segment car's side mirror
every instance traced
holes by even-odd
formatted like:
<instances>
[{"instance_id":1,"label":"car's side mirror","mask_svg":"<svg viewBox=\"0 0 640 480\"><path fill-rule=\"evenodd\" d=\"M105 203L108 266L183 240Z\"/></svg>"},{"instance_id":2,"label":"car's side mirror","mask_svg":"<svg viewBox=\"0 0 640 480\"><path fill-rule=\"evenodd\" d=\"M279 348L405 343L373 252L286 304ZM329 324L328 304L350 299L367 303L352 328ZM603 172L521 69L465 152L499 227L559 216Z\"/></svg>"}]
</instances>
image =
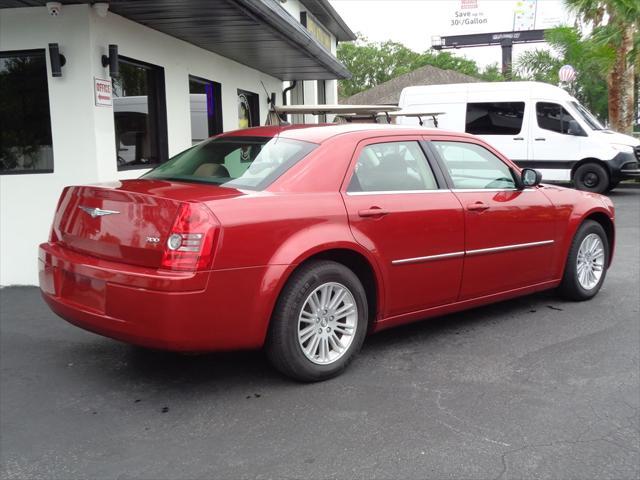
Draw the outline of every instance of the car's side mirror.
<instances>
[{"instance_id":1,"label":"car's side mirror","mask_svg":"<svg viewBox=\"0 0 640 480\"><path fill-rule=\"evenodd\" d=\"M526 168L521 171L521 183L524 188L537 186L541 183L542 179L542 174L538 171L530 168Z\"/></svg>"}]
</instances>

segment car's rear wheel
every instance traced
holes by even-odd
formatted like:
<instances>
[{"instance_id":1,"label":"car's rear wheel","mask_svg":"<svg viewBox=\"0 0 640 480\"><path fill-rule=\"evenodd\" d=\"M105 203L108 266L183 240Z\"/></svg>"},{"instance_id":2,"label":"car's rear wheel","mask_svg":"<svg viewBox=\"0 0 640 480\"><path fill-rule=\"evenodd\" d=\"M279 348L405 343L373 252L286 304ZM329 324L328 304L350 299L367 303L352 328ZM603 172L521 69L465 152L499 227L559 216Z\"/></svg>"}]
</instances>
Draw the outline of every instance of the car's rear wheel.
<instances>
[{"instance_id":1,"label":"car's rear wheel","mask_svg":"<svg viewBox=\"0 0 640 480\"><path fill-rule=\"evenodd\" d=\"M330 261L313 261L303 266L292 275L280 295L272 318L266 346L267 355L275 367L284 374L301 381L318 381L330 378L342 372L352 360L361 347L367 330L368 316L366 293L357 276L344 265Z\"/></svg>"},{"instance_id":2,"label":"car's rear wheel","mask_svg":"<svg viewBox=\"0 0 640 480\"><path fill-rule=\"evenodd\" d=\"M566 298L578 301L588 300L597 294L603 284L609 262L609 246L606 234L602 226L595 221L587 220L579 228L572 242L567 259L563 279L559 289L560 293Z\"/></svg>"},{"instance_id":3,"label":"car's rear wheel","mask_svg":"<svg viewBox=\"0 0 640 480\"><path fill-rule=\"evenodd\" d=\"M576 169L573 175L573 181L574 185L577 189L597 193L604 193L609 188L610 180L609 174L603 166L594 162L590 162L581 165Z\"/></svg>"}]
</instances>

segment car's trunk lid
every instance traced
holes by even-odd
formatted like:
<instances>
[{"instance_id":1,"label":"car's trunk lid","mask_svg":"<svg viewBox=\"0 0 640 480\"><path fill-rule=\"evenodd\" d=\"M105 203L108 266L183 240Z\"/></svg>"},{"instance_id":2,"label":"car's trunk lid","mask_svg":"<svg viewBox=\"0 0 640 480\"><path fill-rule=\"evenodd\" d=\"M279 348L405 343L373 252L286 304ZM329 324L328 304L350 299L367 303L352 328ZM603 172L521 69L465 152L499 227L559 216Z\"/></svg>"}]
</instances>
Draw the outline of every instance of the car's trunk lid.
<instances>
[{"instance_id":1,"label":"car's trunk lid","mask_svg":"<svg viewBox=\"0 0 640 480\"><path fill-rule=\"evenodd\" d=\"M176 219L181 202L196 202L201 198L211 199L242 194L236 190L212 186L192 185L174 182L141 180L133 180L93 186L76 186L65 189L59 203L53 226L53 238L69 249L105 259L148 267L158 268L162 260L167 238Z\"/></svg>"}]
</instances>

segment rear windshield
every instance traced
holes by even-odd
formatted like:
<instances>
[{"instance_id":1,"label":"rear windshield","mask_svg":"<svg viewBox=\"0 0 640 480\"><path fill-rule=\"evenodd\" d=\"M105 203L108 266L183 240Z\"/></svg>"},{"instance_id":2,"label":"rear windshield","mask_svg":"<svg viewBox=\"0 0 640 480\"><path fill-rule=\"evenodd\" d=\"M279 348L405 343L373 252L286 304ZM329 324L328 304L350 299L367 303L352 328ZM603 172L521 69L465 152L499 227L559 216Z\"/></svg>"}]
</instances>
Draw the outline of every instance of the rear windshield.
<instances>
[{"instance_id":1,"label":"rear windshield","mask_svg":"<svg viewBox=\"0 0 640 480\"><path fill-rule=\"evenodd\" d=\"M145 174L142 178L204 183L227 187L256 190L262 190L268 186L292 166L316 148L317 144L277 137L228 137L207 140L175 156L165 163Z\"/></svg>"}]
</instances>

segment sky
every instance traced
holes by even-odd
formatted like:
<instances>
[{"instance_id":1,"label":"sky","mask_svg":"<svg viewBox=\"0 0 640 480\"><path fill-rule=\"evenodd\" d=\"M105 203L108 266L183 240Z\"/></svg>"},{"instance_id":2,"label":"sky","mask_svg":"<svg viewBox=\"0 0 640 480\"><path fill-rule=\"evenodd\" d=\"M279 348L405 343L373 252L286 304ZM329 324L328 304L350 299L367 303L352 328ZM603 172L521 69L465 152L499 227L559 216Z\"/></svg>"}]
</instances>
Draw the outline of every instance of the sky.
<instances>
[{"instance_id":1,"label":"sky","mask_svg":"<svg viewBox=\"0 0 640 480\"><path fill-rule=\"evenodd\" d=\"M569 23L571 20L560 0L331 0L329 1L354 32L361 32L371 41L379 41L392 40L397 41L416 51L421 52L430 49L433 36L438 36L511 31L515 29L542 29ZM451 51L474 60L482 67L501 62L501 47L477 47ZM526 45L514 45L513 60L524 51L539 48L546 48L546 44L537 43Z\"/></svg>"}]
</instances>

